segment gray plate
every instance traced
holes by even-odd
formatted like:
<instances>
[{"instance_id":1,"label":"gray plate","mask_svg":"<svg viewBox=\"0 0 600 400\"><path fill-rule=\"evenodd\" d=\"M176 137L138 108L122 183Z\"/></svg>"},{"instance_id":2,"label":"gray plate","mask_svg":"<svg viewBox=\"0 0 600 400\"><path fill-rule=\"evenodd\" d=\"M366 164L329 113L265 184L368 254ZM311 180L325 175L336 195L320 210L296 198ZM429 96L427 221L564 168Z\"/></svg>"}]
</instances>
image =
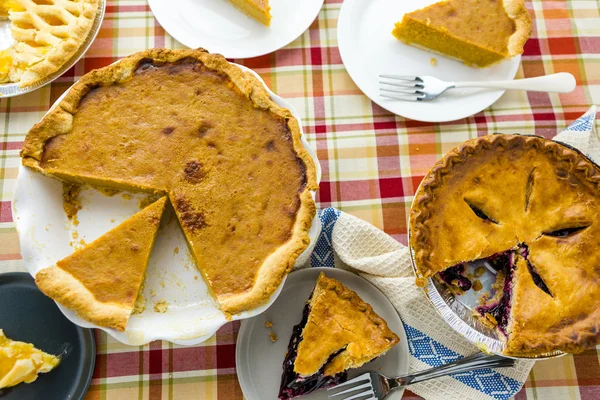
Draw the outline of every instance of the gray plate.
<instances>
[{"instance_id":1,"label":"gray plate","mask_svg":"<svg viewBox=\"0 0 600 400\"><path fill-rule=\"evenodd\" d=\"M86 39L75 54L58 70L52 74L48 75L45 79L34 85L28 86L21 88L18 83L12 83L0 84L0 97L13 97L22 95L33 91L53 81L62 75L74 65L85 53L93 42L97 35L103 20L105 12L106 4L106 0L100 0L98 12L88 35ZM0 21L0 49L5 49L9 47L14 43L9 29L10 21L5 21Z\"/></svg>"},{"instance_id":2,"label":"gray plate","mask_svg":"<svg viewBox=\"0 0 600 400\"><path fill-rule=\"evenodd\" d=\"M242 322L236 344L236 364L239 382L245 397L249 400L273 400L277 398L282 371L282 366L294 325L300 322L305 304L322 270L329 277L335 278L354 291L378 313L388 324L389 328L399 336L400 342L383 356L355 370L350 370L348 374L351 378L369 370L375 370L389 376L398 376L408 373L409 353L406 335L400 318L396 310L382 292L366 280L351 272L333 268L308 268L288 274L282 293L270 308L262 314ZM327 400L326 390L319 390L309 395L300 397L304 400ZM398 400L402 397L403 389L389 395L386 399ZM279 337L274 344L269 337L270 330ZM270 329L265 326L266 321L272 322L274 326Z\"/></svg>"},{"instance_id":3,"label":"gray plate","mask_svg":"<svg viewBox=\"0 0 600 400\"><path fill-rule=\"evenodd\" d=\"M92 330L78 327L66 319L52 300L41 293L28 273L13 273L0 274L0 327L8 338L33 344L38 348L51 354L62 354L61 363L52 371L39 375L36 381L29 384L22 383L11 388L0 389L0 400L54 400L83 399L91 381L94 369L96 350L94 335Z\"/></svg>"}]
</instances>

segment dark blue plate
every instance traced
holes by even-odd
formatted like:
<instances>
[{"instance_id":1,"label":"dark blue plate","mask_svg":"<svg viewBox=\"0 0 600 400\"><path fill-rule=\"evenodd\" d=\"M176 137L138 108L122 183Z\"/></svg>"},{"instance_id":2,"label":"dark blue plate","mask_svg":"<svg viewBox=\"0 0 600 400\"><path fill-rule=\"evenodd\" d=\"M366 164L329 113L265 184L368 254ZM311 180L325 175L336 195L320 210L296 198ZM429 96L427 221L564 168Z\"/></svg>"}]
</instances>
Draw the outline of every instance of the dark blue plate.
<instances>
[{"instance_id":1,"label":"dark blue plate","mask_svg":"<svg viewBox=\"0 0 600 400\"><path fill-rule=\"evenodd\" d=\"M96 349L93 330L76 326L63 315L53 301L40 292L29 273L10 273L0 274L0 327L8 338L33 344L38 348L50 354L62 354L62 360L57 368L47 373L40 374L35 382L28 384L22 383L12 388L0 389L0 400L50 400L83 399L91 382L94 368Z\"/></svg>"}]
</instances>

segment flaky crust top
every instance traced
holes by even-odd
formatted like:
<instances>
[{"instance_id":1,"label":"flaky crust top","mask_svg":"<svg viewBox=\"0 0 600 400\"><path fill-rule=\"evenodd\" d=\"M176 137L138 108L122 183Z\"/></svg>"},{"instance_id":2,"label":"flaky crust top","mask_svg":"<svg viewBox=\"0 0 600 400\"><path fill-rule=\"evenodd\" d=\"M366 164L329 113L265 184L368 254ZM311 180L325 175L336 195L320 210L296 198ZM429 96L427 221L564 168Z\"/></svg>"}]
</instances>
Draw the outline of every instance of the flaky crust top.
<instances>
[{"instance_id":1,"label":"flaky crust top","mask_svg":"<svg viewBox=\"0 0 600 400\"><path fill-rule=\"evenodd\" d=\"M301 375L309 376L319 371L330 356L341 350L325 367L324 374L331 376L351 368L356 368L384 353L395 345L399 340L398 336L390 330L386 322L373 309L369 304L364 301L353 291L349 289L335 279L326 277L321 271L309 305L310 312L307 324L302 333L302 340L299 345L294 370Z\"/></svg>"},{"instance_id":2,"label":"flaky crust top","mask_svg":"<svg viewBox=\"0 0 600 400\"><path fill-rule=\"evenodd\" d=\"M598 194L600 189L600 169L582 154L562 144L536 136L494 134L469 140L454 148L439 160L424 178L415 195L410 214L410 243L413 250L418 276L426 278L440 271L458 263L492 255L496 252L507 250L516 245L525 238L519 238L513 232L497 234L503 241L503 247L490 251L488 243L470 246L471 242L481 238L473 237L461 246L466 249L462 259L454 259L448 255L455 251L439 241L441 231L454 227L460 230L471 228L464 223L469 217L447 221L443 228L439 223L436 227L433 222L437 217L441 220L442 206L464 201L458 192L456 196L440 198L437 194L447 189L447 193L452 193L453 189L462 185L475 187L478 183L465 182L465 179L496 179L498 186L505 186L515 196L525 197L525 182L530 172L528 162L537 158L550 161L559 171L576 176L581 184L591 193ZM503 171L492 167L484 172L488 176L482 176L479 168L495 155L511 151L515 154L524 153L531 149L531 159L517 159L510 161L516 171L523 170L525 179L512 181L510 176ZM511 205L504 202L494 207L500 210L509 209ZM458 175L456 171L459 165L466 165ZM479 250L469 252L471 246ZM483 224L486 228L491 224Z\"/></svg>"},{"instance_id":3,"label":"flaky crust top","mask_svg":"<svg viewBox=\"0 0 600 400\"><path fill-rule=\"evenodd\" d=\"M513 283L511 317L506 354L517 356L539 355L553 351L579 352L600 341L600 314L595 311L600 308L599 270L600 256L600 168L579 152L565 145L536 136L506 135L496 134L470 140L450 151L427 174L417 192L411 209L410 228L410 243L413 250L418 283L440 271L465 261L471 261L514 248L518 245L526 248L526 259L519 262ZM544 284L531 280L535 273Z\"/></svg>"}]
</instances>

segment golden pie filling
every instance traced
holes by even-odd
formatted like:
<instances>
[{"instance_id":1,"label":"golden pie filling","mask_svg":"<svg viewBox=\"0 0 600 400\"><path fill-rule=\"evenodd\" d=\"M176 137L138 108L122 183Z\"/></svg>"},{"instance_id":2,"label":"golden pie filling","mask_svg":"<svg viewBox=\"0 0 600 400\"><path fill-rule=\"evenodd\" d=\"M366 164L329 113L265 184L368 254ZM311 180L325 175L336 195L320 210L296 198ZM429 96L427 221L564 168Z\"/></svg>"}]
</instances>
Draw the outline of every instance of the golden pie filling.
<instances>
[{"instance_id":1,"label":"golden pie filling","mask_svg":"<svg viewBox=\"0 0 600 400\"><path fill-rule=\"evenodd\" d=\"M315 210L310 191L317 188L313 161L301 145L298 123L289 112L272 102L260 82L249 73L244 73L221 57L196 50L177 51L152 50L126 58L118 64L89 74L73 87L63 102L28 133L22 154L24 163L63 180L119 189L142 190L168 194L197 264L225 313L234 313L251 308L265 301L272 294L308 243L308 232Z\"/></svg>"},{"instance_id":2,"label":"golden pie filling","mask_svg":"<svg viewBox=\"0 0 600 400\"><path fill-rule=\"evenodd\" d=\"M494 295L482 296L481 303L473 312L486 324L497 327L500 338L506 341L505 354L519 356L535 356L554 351L579 352L600 342L600 273L600 169L579 152L558 143L534 136L508 135L491 135L468 141L446 154L425 177L416 195L411 211L411 245L414 250L420 285L423 278L435 277L460 293L471 289L471 278L466 267L472 261L483 262L490 268L499 272Z\"/></svg>"},{"instance_id":3,"label":"golden pie filling","mask_svg":"<svg viewBox=\"0 0 600 400\"><path fill-rule=\"evenodd\" d=\"M485 67L523 52L523 46L531 34L531 20L522 0L448 0L436 3L424 8L404 15L402 20L396 24L392 33L397 38L409 44L424 48L462 61L470 66Z\"/></svg>"},{"instance_id":4,"label":"golden pie filling","mask_svg":"<svg viewBox=\"0 0 600 400\"><path fill-rule=\"evenodd\" d=\"M269 27L271 18L269 2L268 0L229 0L230 2L247 15L252 18L258 21Z\"/></svg>"},{"instance_id":5,"label":"golden pie filling","mask_svg":"<svg viewBox=\"0 0 600 400\"><path fill-rule=\"evenodd\" d=\"M60 362L60 358L37 349L32 344L18 341L14 341L6 337L2 329L0 329L0 389L14 386L23 383L30 383L36 380L39 373L46 373L57 367Z\"/></svg>"},{"instance_id":6,"label":"golden pie filling","mask_svg":"<svg viewBox=\"0 0 600 400\"><path fill-rule=\"evenodd\" d=\"M137 213L89 244L53 265L38 272L36 276L36 283L42 292L62 304L72 309L83 318L95 324L124 331L131 314L143 304L143 296L139 296L155 239L160 225L160 221L167 199L163 197L141 211Z\"/></svg>"}]
</instances>

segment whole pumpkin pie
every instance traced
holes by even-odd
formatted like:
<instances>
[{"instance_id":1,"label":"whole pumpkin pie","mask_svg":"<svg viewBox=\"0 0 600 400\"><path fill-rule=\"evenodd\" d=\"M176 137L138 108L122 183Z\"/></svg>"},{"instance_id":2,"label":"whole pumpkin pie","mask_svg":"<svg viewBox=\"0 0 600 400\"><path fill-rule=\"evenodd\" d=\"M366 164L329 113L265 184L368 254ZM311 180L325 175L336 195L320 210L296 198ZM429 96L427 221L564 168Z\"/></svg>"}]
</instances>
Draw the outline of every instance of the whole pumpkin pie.
<instances>
[{"instance_id":1,"label":"whole pumpkin pie","mask_svg":"<svg viewBox=\"0 0 600 400\"><path fill-rule=\"evenodd\" d=\"M396 23L392 33L398 39L408 44L426 49L461 61L468 65L479 67L486 67L522 53L524 44L530 38L532 27L531 19L522 0L444 0L404 15L401 21Z\"/></svg>"},{"instance_id":2,"label":"whole pumpkin pie","mask_svg":"<svg viewBox=\"0 0 600 400\"><path fill-rule=\"evenodd\" d=\"M27 134L22 153L23 163L44 173L68 181L119 189L150 191L168 195L198 267L223 311L232 314L253 308L268 300L294 265L296 258L309 244L308 231L315 213L315 207L310 191L317 189L315 169L312 159L301 144L299 124L289 111L276 105L256 77L229 63L222 56L210 54L203 50L162 50L154 49L130 56L113 65L87 74L69 91L64 100Z\"/></svg>"},{"instance_id":3,"label":"whole pumpkin pie","mask_svg":"<svg viewBox=\"0 0 600 400\"><path fill-rule=\"evenodd\" d=\"M59 261L54 265L38 272L35 279L37 285L43 293L74 311L84 319L95 324L123 331L135 306L136 300L144 279L148 263L166 201L165 196L117 226L88 245Z\"/></svg>"}]
</instances>

